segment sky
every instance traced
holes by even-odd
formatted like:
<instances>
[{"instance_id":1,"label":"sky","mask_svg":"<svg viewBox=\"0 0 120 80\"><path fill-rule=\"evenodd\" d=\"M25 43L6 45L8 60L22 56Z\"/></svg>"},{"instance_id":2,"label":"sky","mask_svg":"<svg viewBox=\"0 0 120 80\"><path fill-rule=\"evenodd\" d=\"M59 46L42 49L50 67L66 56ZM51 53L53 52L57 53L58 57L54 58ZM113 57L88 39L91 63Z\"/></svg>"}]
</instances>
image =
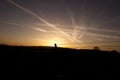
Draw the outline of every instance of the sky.
<instances>
[{"instance_id":1,"label":"sky","mask_svg":"<svg viewBox=\"0 0 120 80\"><path fill-rule=\"evenodd\" d=\"M120 51L120 4L120 0L0 0L0 44L16 45L31 46L54 46L55 42L59 47L64 47L81 49L86 48L92 48L95 46L97 46L105 50L116 50Z\"/></svg>"}]
</instances>

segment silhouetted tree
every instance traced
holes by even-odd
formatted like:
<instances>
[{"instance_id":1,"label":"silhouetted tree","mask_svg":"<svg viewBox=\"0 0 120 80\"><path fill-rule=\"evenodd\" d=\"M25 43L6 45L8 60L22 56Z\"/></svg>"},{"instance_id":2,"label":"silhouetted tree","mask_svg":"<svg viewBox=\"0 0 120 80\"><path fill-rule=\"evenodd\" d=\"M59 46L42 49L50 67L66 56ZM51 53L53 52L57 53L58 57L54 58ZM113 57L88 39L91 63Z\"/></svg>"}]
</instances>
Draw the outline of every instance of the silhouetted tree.
<instances>
[{"instance_id":1,"label":"silhouetted tree","mask_svg":"<svg viewBox=\"0 0 120 80\"><path fill-rule=\"evenodd\" d=\"M113 53L119 53L115 50L110 51Z\"/></svg>"},{"instance_id":2,"label":"silhouetted tree","mask_svg":"<svg viewBox=\"0 0 120 80\"><path fill-rule=\"evenodd\" d=\"M92 49L96 50L100 50L100 48L96 46Z\"/></svg>"}]
</instances>

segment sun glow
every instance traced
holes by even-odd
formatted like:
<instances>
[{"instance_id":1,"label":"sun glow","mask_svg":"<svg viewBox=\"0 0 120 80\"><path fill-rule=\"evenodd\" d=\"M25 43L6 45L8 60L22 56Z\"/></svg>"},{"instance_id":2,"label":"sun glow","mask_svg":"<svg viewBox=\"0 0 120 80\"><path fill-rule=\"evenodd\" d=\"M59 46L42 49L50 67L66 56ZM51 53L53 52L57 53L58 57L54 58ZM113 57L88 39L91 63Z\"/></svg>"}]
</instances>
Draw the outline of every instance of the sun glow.
<instances>
[{"instance_id":1,"label":"sun glow","mask_svg":"<svg viewBox=\"0 0 120 80\"><path fill-rule=\"evenodd\" d=\"M65 41L66 40L56 37L51 39L50 39L45 42L46 45L49 46L54 46L54 44L57 44L58 47L65 47L64 43Z\"/></svg>"}]
</instances>

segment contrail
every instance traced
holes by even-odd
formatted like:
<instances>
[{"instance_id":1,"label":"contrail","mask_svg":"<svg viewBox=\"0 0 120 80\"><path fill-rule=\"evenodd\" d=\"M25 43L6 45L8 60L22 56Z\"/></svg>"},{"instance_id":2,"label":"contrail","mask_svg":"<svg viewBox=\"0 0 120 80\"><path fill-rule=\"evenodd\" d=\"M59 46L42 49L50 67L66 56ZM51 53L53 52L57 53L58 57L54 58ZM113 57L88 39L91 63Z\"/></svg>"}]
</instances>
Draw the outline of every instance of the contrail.
<instances>
[{"instance_id":1,"label":"contrail","mask_svg":"<svg viewBox=\"0 0 120 80\"><path fill-rule=\"evenodd\" d=\"M0 23L9 24L7 25L19 26L21 28L26 28L33 29L31 27L27 27L24 25L18 24L18 23L6 22L0 22Z\"/></svg>"},{"instance_id":2,"label":"contrail","mask_svg":"<svg viewBox=\"0 0 120 80\"><path fill-rule=\"evenodd\" d=\"M67 7L67 11L70 17L71 23L72 21L73 28L73 32L72 36L74 37L74 43L75 41L76 40L78 36L78 32L80 31L81 27L79 28L76 23L73 15L70 9L68 8ZM84 35L86 31L83 31L80 35L80 37L78 38L80 38ZM83 8L83 4L82 6L81 10Z\"/></svg>"},{"instance_id":3,"label":"contrail","mask_svg":"<svg viewBox=\"0 0 120 80\"><path fill-rule=\"evenodd\" d=\"M76 39L76 33L77 27L74 16L73 15L70 9L68 8L66 8L69 16L70 16L70 19L72 23L73 28L73 32L72 35L74 38L74 43Z\"/></svg>"},{"instance_id":4,"label":"contrail","mask_svg":"<svg viewBox=\"0 0 120 80\"><path fill-rule=\"evenodd\" d=\"M75 25L74 30L73 30L73 34L75 39L77 39L79 34L78 33L82 27L79 28L79 26ZM81 11L81 14L83 14L85 7L86 0L83 1L82 5L81 5L80 11ZM80 40L82 36L86 33L86 31L84 31L80 34ZM78 24L79 21L81 21L81 23L82 23L81 18L79 18L79 21L77 23ZM82 24L81 24L82 25Z\"/></svg>"},{"instance_id":5,"label":"contrail","mask_svg":"<svg viewBox=\"0 0 120 80\"><path fill-rule=\"evenodd\" d=\"M116 39L120 40L120 37L118 36L107 35L103 34L99 34L91 32L86 32L86 36L87 35L95 37L107 38Z\"/></svg>"},{"instance_id":6,"label":"contrail","mask_svg":"<svg viewBox=\"0 0 120 80\"><path fill-rule=\"evenodd\" d=\"M47 27L49 26L45 24L35 23L35 25L45 26ZM53 24L56 26L65 26L65 25Z\"/></svg>"},{"instance_id":7,"label":"contrail","mask_svg":"<svg viewBox=\"0 0 120 80\"><path fill-rule=\"evenodd\" d=\"M43 19L39 16L33 12L19 5L11 0L8 0L9 2L22 10L30 14L35 17L39 20L41 21L50 27L53 28L66 36L69 40L73 41L74 39L74 38L60 29L58 28L54 25L50 23ZM81 41L77 40L76 39L77 42L81 43Z\"/></svg>"},{"instance_id":8,"label":"contrail","mask_svg":"<svg viewBox=\"0 0 120 80\"><path fill-rule=\"evenodd\" d=\"M79 39L81 39L82 38L85 33L86 35L86 33L89 29L91 26L84 27L85 30L80 34Z\"/></svg>"},{"instance_id":9,"label":"contrail","mask_svg":"<svg viewBox=\"0 0 120 80\"><path fill-rule=\"evenodd\" d=\"M87 28L80 34L79 39L81 39L83 35L87 32Z\"/></svg>"},{"instance_id":10,"label":"contrail","mask_svg":"<svg viewBox=\"0 0 120 80\"><path fill-rule=\"evenodd\" d=\"M20 24L8 22L0 22L1 23L12 25L21 26Z\"/></svg>"},{"instance_id":11,"label":"contrail","mask_svg":"<svg viewBox=\"0 0 120 80\"><path fill-rule=\"evenodd\" d=\"M32 29L42 32L46 32L48 31L40 28L36 28L36 27Z\"/></svg>"},{"instance_id":12,"label":"contrail","mask_svg":"<svg viewBox=\"0 0 120 80\"><path fill-rule=\"evenodd\" d=\"M96 28L89 28L89 30L96 31L106 32L115 33L119 33L120 35L120 31L116 30L109 29L105 29L94 27Z\"/></svg>"},{"instance_id":13,"label":"contrail","mask_svg":"<svg viewBox=\"0 0 120 80\"><path fill-rule=\"evenodd\" d=\"M67 8L67 11L70 17L70 19L72 23L73 27L77 26L76 25L74 17L71 11L69 11L71 10Z\"/></svg>"},{"instance_id":14,"label":"contrail","mask_svg":"<svg viewBox=\"0 0 120 80\"><path fill-rule=\"evenodd\" d=\"M24 25L22 25L17 23L5 22L0 22L1 23L7 24L15 26L18 26L22 28L27 28L37 30L39 29L32 27L27 27ZM41 32L45 32L46 31L41 29ZM40 32L40 29L39 30Z\"/></svg>"}]
</instances>

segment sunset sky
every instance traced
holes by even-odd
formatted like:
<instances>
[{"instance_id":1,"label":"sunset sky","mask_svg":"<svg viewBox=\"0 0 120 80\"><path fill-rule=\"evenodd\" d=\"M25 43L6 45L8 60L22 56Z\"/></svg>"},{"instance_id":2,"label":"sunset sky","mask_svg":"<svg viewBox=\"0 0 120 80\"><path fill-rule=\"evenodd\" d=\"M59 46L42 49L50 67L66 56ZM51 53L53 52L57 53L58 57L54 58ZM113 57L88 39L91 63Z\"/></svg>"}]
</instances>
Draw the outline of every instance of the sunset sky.
<instances>
[{"instance_id":1,"label":"sunset sky","mask_svg":"<svg viewBox=\"0 0 120 80\"><path fill-rule=\"evenodd\" d=\"M59 47L78 48L78 49L89 48L94 48L92 47L97 46L102 49L109 50L116 50L120 51L120 4L120 0L0 0L0 44L18 45L29 46L53 46L55 42L56 43L57 43Z\"/></svg>"}]
</instances>

